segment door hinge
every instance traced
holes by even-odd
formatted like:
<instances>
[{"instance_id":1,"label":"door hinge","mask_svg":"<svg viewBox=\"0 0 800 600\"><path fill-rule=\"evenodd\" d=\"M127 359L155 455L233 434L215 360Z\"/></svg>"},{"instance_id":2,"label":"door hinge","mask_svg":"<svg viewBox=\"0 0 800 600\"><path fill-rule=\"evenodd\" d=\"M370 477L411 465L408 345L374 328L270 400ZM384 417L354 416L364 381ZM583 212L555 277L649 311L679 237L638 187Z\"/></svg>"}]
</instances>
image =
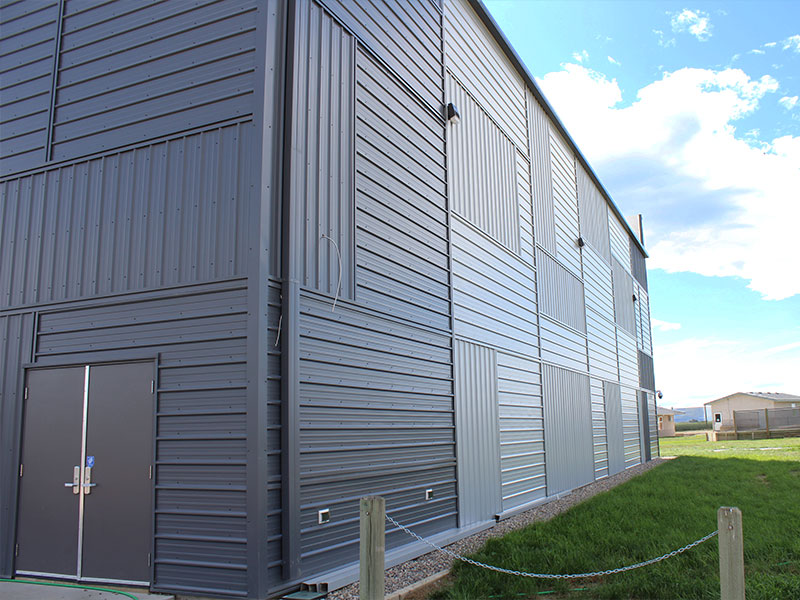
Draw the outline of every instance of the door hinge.
<instances>
[{"instance_id":1,"label":"door hinge","mask_svg":"<svg viewBox=\"0 0 800 600\"><path fill-rule=\"evenodd\" d=\"M154 394L155 390L155 384L154 379L151 379L151 394Z\"/></svg>"},{"instance_id":2,"label":"door hinge","mask_svg":"<svg viewBox=\"0 0 800 600\"><path fill-rule=\"evenodd\" d=\"M20 464L19 471L19 477L21 478L23 476L24 466L23 464Z\"/></svg>"},{"instance_id":3,"label":"door hinge","mask_svg":"<svg viewBox=\"0 0 800 600\"><path fill-rule=\"evenodd\" d=\"M24 400L27 400L28 398L28 389L27 385L24 389Z\"/></svg>"},{"instance_id":4,"label":"door hinge","mask_svg":"<svg viewBox=\"0 0 800 600\"><path fill-rule=\"evenodd\" d=\"M151 566L152 559L151 557L151 553L148 553L147 556L147 566Z\"/></svg>"}]
</instances>

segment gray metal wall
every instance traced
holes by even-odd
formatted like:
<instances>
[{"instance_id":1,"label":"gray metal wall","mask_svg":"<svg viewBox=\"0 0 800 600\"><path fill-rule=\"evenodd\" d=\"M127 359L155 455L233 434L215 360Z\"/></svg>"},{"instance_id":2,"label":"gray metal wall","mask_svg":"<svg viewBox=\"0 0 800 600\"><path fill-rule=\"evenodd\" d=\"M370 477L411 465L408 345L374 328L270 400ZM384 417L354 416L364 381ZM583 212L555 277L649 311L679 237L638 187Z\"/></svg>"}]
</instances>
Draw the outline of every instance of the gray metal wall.
<instances>
[{"instance_id":1,"label":"gray metal wall","mask_svg":"<svg viewBox=\"0 0 800 600\"><path fill-rule=\"evenodd\" d=\"M614 293L614 304L616 324L630 334L635 336L636 331L633 292L633 280L627 271L623 267L618 260L612 260L612 274Z\"/></svg>"},{"instance_id":2,"label":"gray metal wall","mask_svg":"<svg viewBox=\"0 0 800 600\"><path fill-rule=\"evenodd\" d=\"M647 396L649 415L650 438L651 450L651 457L654 458L660 456L659 440L658 435L657 406L656 395L653 393L647 392Z\"/></svg>"},{"instance_id":3,"label":"gray metal wall","mask_svg":"<svg viewBox=\"0 0 800 600\"><path fill-rule=\"evenodd\" d=\"M609 207L608 214L608 224L611 256L617 260L626 272L630 272L631 263L630 252L630 238L627 234L621 220L616 216Z\"/></svg>"},{"instance_id":4,"label":"gray metal wall","mask_svg":"<svg viewBox=\"0 0 800 600\"><path fill-rule=\"evenodd\" d=\"M641 462L640 445L640 433L638 392L634 388L630 388L623 385L620 388L620 398L622 418L624 455L626 469Z\"/></svg>"},{"instance_id":5,"label":"gray metal wall","mask_svg":"<svg viewBox=\"0 0 800 600\"><path fill-rule=\"evenodd\" d=\"M604 394L608 456L608 465L609 475L615 474L625 469L625 449L620 388L618 384L605 381L603 385Z\"/></svg>"},{"instance_id":6,"label":"gray metal wall","mask_svg":"<svg viewBox=\"0 0 800 600\"><path fill-rule=\"evenodd\" d=\"M584 300L584 288L582 280L540 249L537 249L536 257L539 280L539 298L541 313L554 319L582 333L586 333L586 320Z\"/></svg>"},{"instance_id":7,"label":"gray metal wall","mask_svg":"<svg viewBox=\"0 0 800 600\"><path fill-rule=\"evenodd\" d=\"M647 274L645 261L645 257L632 238L630 242L631 268L633 276L643 288L647 292Z\"/></svg>"},{"instance_id":8,"label":"gray metal wall","mask_svg":"<svg viewBox=\"0 0 800 600\"><path fill-rule=\"evenodd\" d=\"M550 133L550 149L555 228L557 256L564 266L572 272L578 279L582 276L581 253L578 241L580 234L579 229L577 187L574 155L564 139L551 124Z\"/></svg>"},{"instance_id":9,"label":"gray metal wall","mask_svg":"<svg viewBox=\"0 0 800 600\"><path fill-rule=\"evenodd\" d=\"M595 378L590 378L590 385L593 445L594 461L594 473L595 479L599 479L609 475L609 460L608 439L603 381Z\"/></svg>"},{"instance_id":10,"label":"gray metal wall","mask_svg":"<svg viewBox=\"0 0 800 600\"><path fill-rule=\"evenodd\" d=\"M639 386L651 390L655 390L653 359L648 355L640 351L638 353L639 375Z\"/></svg>"},{"instance_id":11,"label":"gray metal wall","mask_svg":"<svg viewBox=\"0 0 800 600\"><path fill-rule=\"evenodd\" d=\"M533 205L535 240L552 255L557 254L556 242L552 176L551 167L549 122L546 114L541 106L529 91L526 93L529 121L529 142L533 188Z\"/></svg>"},{"instance_id":12,"label":"gray metal wall","mask_svg":"<svg viewBox=\"0 0 800 600\"><path fill-rule=\"evenodd\" d=\"M608 208L605 200L596 186L584 168L578 164L577 169L578 194L581 236L588 244L604 258L606 262L610 261L610 247L608 223ZM636 252L644 259L637 247Z\"/></svg>"}]
</instances>

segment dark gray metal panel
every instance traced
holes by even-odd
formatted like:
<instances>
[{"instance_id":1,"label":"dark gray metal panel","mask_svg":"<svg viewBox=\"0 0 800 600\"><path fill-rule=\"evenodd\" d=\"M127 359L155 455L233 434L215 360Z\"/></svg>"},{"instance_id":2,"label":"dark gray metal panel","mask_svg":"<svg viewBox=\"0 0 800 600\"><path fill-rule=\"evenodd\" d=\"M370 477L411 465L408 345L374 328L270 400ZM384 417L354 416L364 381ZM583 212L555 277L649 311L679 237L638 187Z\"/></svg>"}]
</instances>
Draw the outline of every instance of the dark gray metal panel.
<instances>
[{"instance_id":1,"label":"dark gray metal panel","mask_svg":"<svg viewBox=\"0 0 800 600\"><path fill-rule=\"evenodd\" d=\"M553 255L556 255L556 241L554 215L553 188L550 151L550 127L548 118L541 106L531 94L527 92L527 101L529 125L528 137L529 137L533 191L532 195L534 222L534 235L535 241Z\"/></svg>"},{"instance_id":2,"label":"dark gray metal panel","mask_svg":"<svg viewBox=\"0 0 800 600\"><path fill-rule=\"evenodd\" d=\"M615 322L618 325L631 335L635 336L636 329L635 316L634 283L630 275L623 267L618 260L614 259L612 262L612 274L614 298Z\"/></svg>"},{"instance_id":3,"label":"dark gray metal panel","mask_svg":"<svg viewBox=\"0 0 800 600\"><path fill-rule=\"evenodd\" d=\"M653 358L639 350L638 355L639 377L639 386L651 390L655 390Z\"/></svg>"},{"instance_id":4,"label":"dark gray metal panel","mask_svg":"<svg viewBox=\"0 0 800 600\"><path fill-rule=\"evenodd\" d=\"M47 142L51 99L53 59L58 31L59 5L56 1L41 2L6 2L0 8L0 108L0 175L31 168L44 161Z\"/></svg>"},{"instance_id":5,"label":"dark gray metal panel","mask_svg":"<svg viewBox=\"0 0 800 600\"><path fill-rule=\"evenodd\" d=\"M556 255L563 265L573 273L578 278L582 277L581 250L578 244L580 233L579 228L577 186L575 164L575 157L566 141L558 134L551 122L550 127L550 150L554 212L554 220L557 251Z\"/></svg>"},{"instance_id":6,"label":"dark gray metal panel","mask_svg":"<svg viewBox=\"0 0 800 600\"><path fill-rule=\"evenodd\" d=\"M102 3L68 0L65 7L54 117L52 159L64 160L108 150L181 131L252 114L255 73L254 52L256 3L252 0L232 0L186 4L176 7L168 3L142 3L130 0Z\"/></svg>"},{"instance_id":7,"label":"dark gray metal panel","mask_svg":"<svg viewBox=\"0 0 800 600\"><path fill-rule=\"evenodd\" d=\"M501 511L501 467L498 413L498 390L496 353L492 349L465 341L454 340L454 380L459 510L459 526L463 527L488 521Z\"/></svg>"},{"instance_id":8,"label":"dark gray metal panel","mask_svg":"<svg viewBox=\"0 0 800 600\"><path fill-rule=\"evenodd\" d=\"M640 350L652 356L652 340L650 314L649 297L646 291L637 283L637 296L636 309L638 312L637 338Z\"/></svg>"},{"instance_id":9,"label":"dark gray metal panel","mask_svg":"<svg viewBox=\"0 0 800 600\"><path fill-rule=\"evenodd\" d=\"M595 479L599 479L609 475L609 456L607 434L607 430L603 381L595 378L590 378L590 387L592 414L592 425L594 460L594 469Z\"/></svg>"},{"instance_id":10,"label":"dark gray metal panel","mask_svg":"<svg viewBox=\"0 0 800 600\"><path fill-rule=\"evenodd\" d=\"M251 164L249 158L253 133L252 123L230 125L0 183L2 210L0 214L0 304L3 308L230 278L244 274L247 239L241 234L249 217Z\"/></svg>"},{"instance_id":11,"label":"dark gray metal panel","mask_svg":"<svg viewBox=\"0 0 800 600\"><path fill-rule=\"evenodd\" d=\"M547 494L551 495L583 485L594 480L594 462L592 418L589 384L589 377L549 365L542 365L546 462Z\"/></svg>"},{"instance_id":12,"label":"dark gray metal panel","mask_svg":"<svg viewBox=\"0 0 800 600\"><path fill-rule=\"evenodd\" d=\"M639 430L640 440L640 451L641 459L643 463L651 460L651 441L650 437L651 431L647 392L638 391L639 403L639 418L640 426Z\"/></svg>"},{"instance_id":13,"label":"dark gray metal panel","mask_svg":"<svg viewBox=\"0 0 800 600\"><path fill-rule=\"evenodd\" d=\"M22 365L31 361L32 340L34 324L34 315L25 313L0 317L0 577L8 578L13 575L14 540L17 512L18 473L20 456L20 441L23 406L23 393L24 387Z\"/></svg>"},{"instance_id":14,"label":"dark gray metal panel","mask_svg":"<svg viewBox=\"0 0 800 600\"><path fill-rule=\"evenodd\" d=\"M444 142L444 121L425 110L394 78L363 52L358 51L356 82L356 300L364 306L442 330L450 330L449 270L447 228L447 211Z\"/></svg>"},{"instance_id":15,"label":"dark gray metal panel","mask_svg":"<svg viewBox=\"0 0 800 600\"><path fill-rule=\"evenodd\" d=\"M620 388L618 384L607 382L603 383L606 424L606 436L608 448L608 463L609 475L613 475L625 469L625 453Z\"/></svg>"},{"instance_id":16,"label":"dark gray metal panel","mask_svg":"<svg viewBox=\"0 0 800 600\"><path fill-rule=\"evenodd\" d=\"M647 279L646 258L634 240L630 239L631 270L634 277L644 289L646 292L648 288Z\"/></svg>"},{"instance_id":17,"label":"dark gray metal panel","mask_svg":"<svg viewBox=\"0 0 800 600\"><path fill-rule=\"evenodd\" d=\"M541 313L585 334L586 326L584 287L582 280L567 269L541 249L537 249L536 256L539 298Z\"/></svg>"},{"instance_id":18,"label":"dark gray metal panel","mask_svg":"<svg viewBox=\"0 0 800 600\"><path fill-rule=\"evenodd\" d=\"M267 418L268 422L267 451L268 455L267 476L267 543L266 570L269 587L274 588L278 586L281 580L282 554L282 534L281 521L282 513L281 496L282 480L281 461L282 457L281 446L281 375L279 335L278 326L281 321L281 313L280 284L271 280L268 290L268 329L267 344L268 348L267 381Z\"/></svg>"},{"instance_id":19,"label":"dark gray metal panel","mask_svg":"<svg viewBox=\"0 0 800 600\"><path fill-rule=\"evenodd\" d=\"M577 169L578 199L580 211L580 229L581 237L608 262L610 262L610 245L608 223L608 208L605 199L583 166L578 164ZM637 247L635 252L639 252Z\"/></svg>"},{"instance_id":20,"label":"dark gray metal panel","mask_svg":"<svg viewBox=\"0 0 800 600\"><path fill-rule=\"evenodd\" d=\"M345 300L333 310L325 297L305 291L301 296L300 333L300 382L299 417L300 423L301 565L303 574L315 574L358 560L358 497L379 494L387 498L387 511L425 536L456 526L456 495L451 337L361 309ZM388 530L387 547L393 548L410 542L403 532ZM331 522L319 525L318 510L330 509ZM434 491L434 499L426 502L425 491L428 487Z\"/></svg>"},{"instance_id":21,"label":"dark gray metal panel","mask_svg":"<svg viewBox=\"0 0 800 600\"><path fill-rule=\"evenodd\" d=\"M383 0L379 3L368 0L321 0L343 23L423 99L428 108L440 113L442 98L442 86L441 14L428 0Z\"/></svg>"}]
</instances>

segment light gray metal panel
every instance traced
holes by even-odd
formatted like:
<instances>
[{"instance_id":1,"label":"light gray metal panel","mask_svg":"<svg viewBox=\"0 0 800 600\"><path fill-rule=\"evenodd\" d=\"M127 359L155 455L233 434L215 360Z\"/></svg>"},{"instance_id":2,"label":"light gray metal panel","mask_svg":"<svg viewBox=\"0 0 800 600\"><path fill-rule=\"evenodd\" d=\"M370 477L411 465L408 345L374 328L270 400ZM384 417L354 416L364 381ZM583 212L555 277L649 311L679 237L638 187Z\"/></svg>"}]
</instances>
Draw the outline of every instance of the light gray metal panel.
<instances>
[{"instance_id":1,"label":"light gray metal panel","mask_svg":"<svg viewBox=\"0 0 800 600\"><path fill-rule=\"evenodd\" d=\"M498 421L498 389L496 353L492 349L456 339L454 345L455 416L457 449L459 510L459 523L461 527L488 521L501 511L500 437Z\"/></svg>"},{"instance_id":2,"label":"light gray metal panel","mask_svg":"<svg viewBox=\"0 0 800 600\"><path fill-rule=\"evenodd\" d=\"M634 240L629 240L631 260L631 269L634 277L644 289L646 292L648 288L647 279L646 261L645 257Z\"/></svg>"},{"instance_id":3,"label":"light gray metal panel","mask_svg":"<svg viewBox=\"0 0 800 600\"><path fill-rule=\"evenodd\" d=\"M547 361L564 367L584 372L588 372L587 343L585 335L564 326L542 315L540 322L540 331L541 357L543 361Z\"/></svg>"},{"instance_id":4,"label":"light gray metal panel","mask_svg":"<svg viewBox=\"0 0 800 600\"><path fill-rule=\"evenodd\" d=\"M51 98L53 58L55 52L59 12L58 2L41 2L7 2L0 6L0 75L0 175L31 168L45 160L45 149L47 144Z\"/></svg>"},{"instance_id":5,"label":"light gray metal panel","mask_svg":"<svg viewBox=\"0 0 800 600\"><path fill-rule=\"evenodd\" d=\"M577 187L574 155L566 142L555 129L551 122L550 129L550 149L556 244L557 249L556 256L574 275L580 278L582 274L581 259L581 252L578 243L579 233Z\"/></svg>"},{"instance_id":6,"label":"light gray metal panel","mask_svg":"<svg viewBox=\"0 0 800 600\"><path fill-rule=\"evenodd\" d=\"M226 289L199 292L192 288L171 292L158 298L137 301L129 297L114 304L100 304L42 313L39 318L36 359L43 360L58 357L61 361L81 362L92 356L118 357L133 351L158 355L156 465L155 475L155 524L154 587L217 594L243 594L247 592L245 549L247 544L246 527L246 377L247 295L244 286ZM191 530L207 530L207 534L195 539L185 532Z\"/></svg>"},{"instance_id":7,"label":"light gray metal panel","mask_svg":"<svg viewBox=\"0 0 800 600\"><path fill-rule=\"evenodd\" d=\"M648 397L646 392L640 391L637 394L639 402L639 421L640 453L642 463L651 460L651 439L650 412L648 404Z\"/></svg>"},{"instance_id":8,"label":"light gray metal panel","mask_svg":"<svg viewBox=\"0 0 800 600\"><path fill-rule=\"evenodd\" d=\"M62 160L108 150L181 131L252 114L255 74L255 24L256 3L252 0L232 0L187 4L177 8L168 3L143 4L133 1L90 3L68 0L65 6L53 134L53 159Z\"/></svg>"},{"instance_id":9,"label":"light gray metal panel","mask_svg":"<svg viewBox=\"0 0 800 600\"><path fill-rule=\"evenodd\" d=\"M437 113L441 110L442 88L441 14L428 0L383 0L379 2L368 0L323 0L324 4L373 52L406 82L424 101L429 109L434 109Z\"/></svg>"},{"instance_id":10,"label":"light gray metal panel","mask_svg":"<svg viewBox=\"0 0 800 600\"><path fill-rule=\"evenodd\" d=\"M520 240L519 202L517 195L517 167L515 146L461 85L448 74L446 93L447 101L453 103L458 107L461 117L459 122L448 126L448 140L449 192L453 211L463 217L513 252L519 254Z\"/></svg>"},{"instance_id":11,"label":"light gray metal panel","mask_svg":"<svg viewBox=\"0 0 800 600\"><path fill-rule=\"evenodd\" d=\"M587 338L589 373L594 376L618 382L619 376L615 328L614 324L591 310L587 310Z\"/></svg>"},{"instance_id":12,"label":"light gray metal panel","mask_svg":"<svg viewBox=\"0 0 800 600\"><path fill-rule=\"evenodd\" d=\"M324 297L306 291L301 295L300 334L300 380L299 417L300 423L301 565L305 573L320 572L358 560L358 497L374 494L386 497L388 510L401 521L429 535L456 526L455 460L451 344L449 336L386 318L343 301L333 311ZM386 536L389 548L409 543L406 535L396 530ZM331 522L323 525L318 524L318 510L330 509ZM425 502L425 489L433 489L435 499Z\"/></svg>"},{"instance_id":13,"label":"light gray metal panel","mask_svg":"<svg viewBox=\"0 0 800 600\"><path fill-rule=\"evenodd\" d=\"M605 381L603 385L606 423L606 435L608 451L608 461L609 475L613 475L625 469L625 450L620 390L620 385Z\"/></svg>"},{"instance_id":14,"label":"light gray metal panel","mask_svg":"<svg viewBox=\"0 0 800 600\"><path fill-rule=\"evenodd\" d=\"M641 297L641 289L637 281L632 279L633 289L633 295L635 299L633 304L634 320L634 329L636 340L637 348L642 351L643 345L643 338L642 333L643 331L641 319Z\"/></svg>"},{"instance_id":15,"label":"light gray metal panel","mask_svg":"<svg viewBox=\"0 0 800 600\"><path fill-rule=\"evenodd\" d=\"M658 433L658 423L657 416L656 397L654 393L647 392L647 397L649 416L651 459L660 456Z\"/></svg>"},{"instance_id":16,"label":"light gray metal panel","mask_svg":"<svg viewBox=\"0 0 800 600\"><path fill-rule=\"evenodd\" d=\"M0 316L0 483L0 565L0 577L9 578L13 576L14 545L17 511L17 498L21 421L22 417L24 389L22 365L30 361L31 355L34 320L32 313Z\"/></svg>"},{"instance_id":17,"label":"light gray metal panel","mask_svg":"<svg viewBox=\"0 0 800 600\"><path fill-rule=\"evenodd\" d=\"M626 227L609 207L608 214L608 222L611 256L617 260L626 272L630 273L631 266L630 247L630 239Z\"/></svg>"},{"instance_id":18,"label":"light gray metal panel","mask_svg":"<svg viewBox=\"0 0 800 600\"><path fill-rule=\"evenodd\" d=\"M605 409L604 388L604 382L595 378L590 378L590 385L591 406L592 414L592 429L594 460L594 471L595 479L599 479L609 475L609 455L607 437L607 430Z\"/></svg>"},{"instance_id":19,"label":"light gray metal panel","mask_svg":"<svg viewBox=\"0 0 800 600\"><path fill-rule=\"evenodd\" d=\"M616 324L622 328L632 336L635 336L636 328L633 279L629 274L615 258L612 262L612 272L614 299L615 319Z\"/></svg>"},{"instance_id":20,"label":"light gray metal panel","mask_svg":"<svg viewBox=\"0 0 800 600\"><path fill-rule=\"evenodd\" d=\"M534 253L535 249L533 223L531 177L531 165L526 155L517 150L516 157L517 173L516 177L519 220L520 256L527 264L534 264Z\"/></svg>"},{"instance_id":21,"label":"light gray metal panel","mask_svg":"<svg viewBox=\"0 0 800 600\"><path fill-rule=\"evenodd\" d=\"M445 159L444 150L444 121L423 108L396 80L363 52L358 51L356 83L356 301L373 309L443 330L450 330L449 274Z\"/></svg>"},{"instance_id":22,"label":"light gray metal panel","mask_svg":"<svg viewBox=\"0 0 800 600\"><path fill-rule=\"evenodd\" d=\"M616 333L618 358L620 381L623 385L627 385L633 387L639 387L638 357L634 339L621 329L617 328Z\"/></svg>"},{"instance_id":23,"label":"light gray metal panel","mask_svg":"<svg viewBox=\"0 0 800 600\"><path fill-rule=\"evenodd\" d=\"M537 249L536 256L539 288L539 298L541 313L561 322L581 332L586 332L586 324L583 282L541 249Z\"/></svg>"},{"instance_id":24,"label":"light gray metal panel","mask_svg":"<svg viewBox=\"0 0 800 600\"><path fill-rule=\"evenodd\" d=\"M645 289L639 286L637 301L637 309L639 312L639 330L636 337L641 339L640 348L643 352L652 355L652 342L649 297Z\"/></svg>"},{"instance_id":25,"label":"light gray metal panel","mask_svg":"<svg viewBox=\"0 0 800 600\"><path fill-rule=\"evenodd\" d=\"M607 263L592 249L584 246L583 250L584 268L584 283L586 308L593 310L613 324L615 319L614 312L614 302L611 266Z\"/></svg>"},{"instance_id":26,"label":"light gray metal panel","mask_svg":"<svg viewBox=\"0 0 800 600\"><path fill-rule=\"evenodd\" d=\"M480 104L522 151L527 152L525 89L522 77L514 68L497 43L465 0L448 0L444 6L445 41L444 50L447 67L470 91Z\"/></svg>"},{"instance_id":27,"label":"light gray metal panel","mask_svg":"<svg viewBox=\"0 0 800 600\"><path fill-rule=\"evenodd\" d=\"M589 377L548 365L542 365L546 460L547 494L551 495L583 485L594 480L594 459L591 404L590 403Z\"/></svg>"},{"instance_id":28,"label":"light gray metal panel","mask_svg":"<svg viewBox=\"0 0 800 600\"><path fill-rule=\"evenodd\" d=\"M641 463L639 404L636 390L622 385L620 388L620 397L622 420L625 469Z\"/></svg>"},{"instance_id":29,"label":"light gray metal panel","mask_svg":"<svg viewBox=\"0 0 800 600\"><path fill-rule=\"evenodd\" d=\"M546 496L544 425L540 363L498 351L497 356L497 387L499 424L500 462L502 481L502 510L507 510Z\"/></svg>"},{"instance_id":30,"label":"light gray metal panel","mask_svg":"<svg viewBox=\"0 0 800 600\"><path fill-rule=\"evenodd\" d=\"M253 131L250 122L216 129L7 181L0 186L4 209L0 215L0 306L7 307L230 278L243 274L248 242L241 234L247 221L251 194L249 182L249 154Z\"/></svg>"},{"instance_id":31,"label":"light gray metal panel","mask_svg":"<svg viewBox=\"0 0 800 600\"><path fill-rule=\"evenodd\" d=\"M638 352L639 366L639 386L651 390L655 390L653 359L648 355L640 351Z\"/></svg>"},{"instance_id":32,"label":"light gray metal panel","mask_svg":"<svg viewBox=\"0 0 800 600\"><path fill-rule=\"evenodd\" d=\"M296 232L302 263L300 271L302 285L335 296L352 299L354 267L353 195L354 113L354 39L314 2L299 3L295 44L294 99L292 182L292 192L303 230Z\"/></svg>"},{"instance_id":33,"label":"light gray metal panel","mask_svg":"<svg viewBox=\"0 0 800 600\"><path fill-rule=\"evenodd\" d=\"M501 349L509 350L525 355L538 355L538 334L535 272L532 266L490 240L482 233L455 215L452 221L453 257L453 302L455 335Z\"/></svg>"},{"instance_id":34,"label":"light gray metal panel","mask_svg":"<svg viewBox=\"0 0 800 600\"><path fill-rule=\"evenodd\" d=\"M557 253L554 214L553 188L550 149L550 122L544 110L531 93L527 91L527 103L529 119L529 137L533 191L532 195L534 222L534 233L535 241L553 255Z\"/></svg>"},{"instance_id":35,"label":"light gray metal panel","mask_svg":"<svg viewBox=\"0 0 800 600\"><path fill-rule=\"evenodd\" d=\"M581 236L588 245L602 256L606 262L610 262L610 247L608 217L608 206L605 199L582 165L578 164L577 169L578 197L580 213L580 228ZM586 248L584 248L584 260L585 258Z\"/></svg>"}]
</instances>

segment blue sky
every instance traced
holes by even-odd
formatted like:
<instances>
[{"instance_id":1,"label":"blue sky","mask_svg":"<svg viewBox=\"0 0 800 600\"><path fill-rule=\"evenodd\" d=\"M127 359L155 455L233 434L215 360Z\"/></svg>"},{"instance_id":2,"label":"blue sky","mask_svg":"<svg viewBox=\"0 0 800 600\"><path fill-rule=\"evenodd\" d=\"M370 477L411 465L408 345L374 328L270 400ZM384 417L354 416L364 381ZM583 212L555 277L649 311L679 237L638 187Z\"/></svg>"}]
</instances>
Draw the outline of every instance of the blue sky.
<instances>
[{"instance_id":1,"label":"blue sky","mask_svg":"<svg viewBox=\"0 0 800 600\"><path fill-rule=\"evenodd\" d=\"M693 406L738 391L778 391L800 394L800 2L699 2L483 0L623 213L643 213L647 245L657 387L664 392L663 406Z\"/></svg>"}]
</instances>

